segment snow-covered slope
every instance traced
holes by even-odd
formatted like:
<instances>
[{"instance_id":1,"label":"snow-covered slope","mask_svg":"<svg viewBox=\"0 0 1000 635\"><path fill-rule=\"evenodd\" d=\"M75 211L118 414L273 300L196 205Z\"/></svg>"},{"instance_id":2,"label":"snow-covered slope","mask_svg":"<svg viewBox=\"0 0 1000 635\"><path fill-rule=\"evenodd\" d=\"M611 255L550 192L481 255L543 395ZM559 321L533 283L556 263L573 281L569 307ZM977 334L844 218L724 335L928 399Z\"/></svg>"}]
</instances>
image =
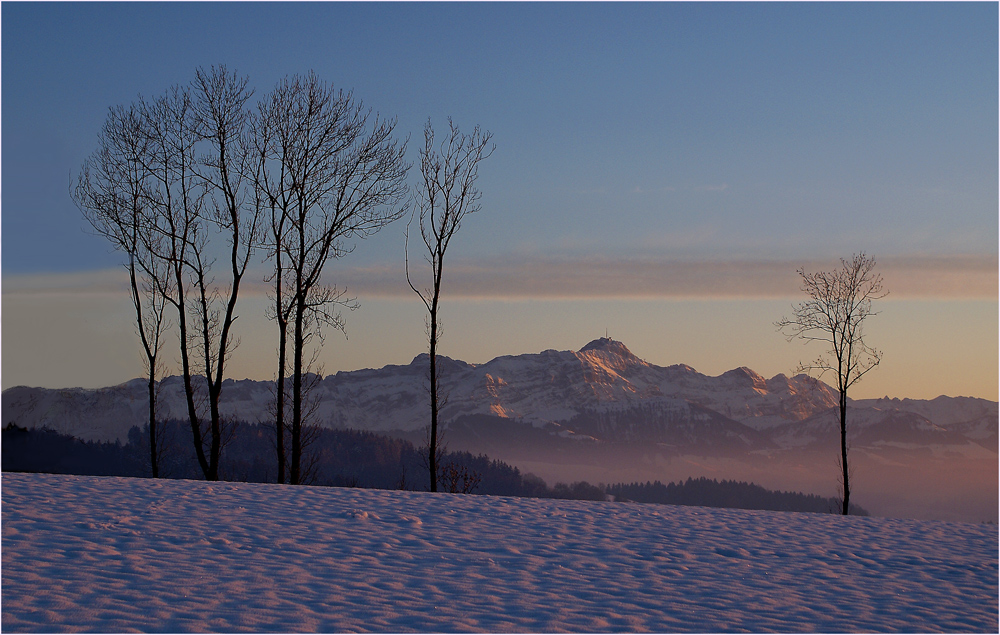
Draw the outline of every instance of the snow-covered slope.
<instances>
[{"instance_id":1,"label":"snow-covered slope","mask_svg":"<svg viewBox=\"0 0 1000 635\"><path fill-rule=\"evenodd\" d=\"M997 526L774 512L272 485L14 474L2 476L2 631L7 632L240 632L620 632L998 632Z\"/></svg>"},{"instance_id":2,"label":"snow-covered slope","mask_svg":"<svg viewBox=\"0 0 1000 635\"><path fill-rule=\"evenodd\" d=\"M810 445L826 434L828 413L837 403L835 393L825 384L806 375L765 378L748 368L738 368L713 378L684 365L661 367L640 360L623 343L602 337L575 351L546 350L541 353L499 357L479 366L439 356L438 368L447 402L442 411L442 421L483 415L561 430L564 435L627 442L639 441L675 445L687 435L695 443L756 449ZM428 421L427 356L422 353L409 364L339 373L320 379L311 396L318 404L313 421L324 426L379 431L419 431ZM3 425L45 426L88 440L126 439L129 427L143 424L146 416L145 384L140 380L101 390L12 388L2 392ZM887 399L852 402L869 419L900 420L900 413L921 418L986 448L997 436L997 403L979 399L940 397L932 401ZM229 380L223 389L222 414L249 422L269 421L274 382ZM175 376L160 382L160 417L185 419L186 411L182 382ZM948 435L924 437L928 439L951 439Z\"/></svg>"}]
</instances>

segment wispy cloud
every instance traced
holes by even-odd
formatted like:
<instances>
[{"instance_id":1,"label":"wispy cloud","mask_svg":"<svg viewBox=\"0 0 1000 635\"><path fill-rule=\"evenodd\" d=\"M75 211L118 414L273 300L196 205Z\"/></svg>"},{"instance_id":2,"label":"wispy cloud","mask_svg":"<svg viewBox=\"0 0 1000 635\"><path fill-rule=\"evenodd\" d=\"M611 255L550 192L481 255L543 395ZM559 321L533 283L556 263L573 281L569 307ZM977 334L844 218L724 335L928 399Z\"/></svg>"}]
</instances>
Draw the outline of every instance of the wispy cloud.
<instances>
[{"instance_id":1,"label":"wispy cloud","mask_svg":"<svg viewBox=\"0 0 1000 635\"><path fill-rule=\"evenodd\" d=\"M25 295L64 295L84 293L91 294L112 294L127 293L129 288L129 276L123 268L61 273L4 274L2 278L2 292L4 296Z\"/></svg>"},{"instance_id":2,"label":"wispy cloud","mask_svg":"<svg viewBox=\"0 0 1000 635\"><path fill-rule=\"evenodd\" d=\"M719 260L685 261L592 258L558 259L530 259L475 262L457 260L445 267L444 292L447 296L473 298L527 298L550 299L589 298L760 298L796 297L801 294L797 268L813 271L838 267L838 261L754 260ZM960 256L946 257L912 256L880 259L879 268L892 299L995 299L998 295L998 256ZM121 269L67 274L42 274L3 276L3 294L127 293L127 278ZM367 267L331 268L327 281L355 296L391 297L411 295L401 262ZM243 292L263 296L270 287L262 281L244 280ZM419 272L419 263L411 263ZM422 287L418 275L415 284Z\"/></svg>"},{"instance_id":3,"label":"wispy cloud","mask_svg":"<svg viewBox=\"0 0 1000 635\"><path fill-rule=\"evenodd\" d=\"M557 259L526 258L519 260L497 260L484 262L456 261L445 267L445 295L475 298L593 298L608 297L687 298L749 298L794 297L800 294L799 268L811 271L838 267L838 261L752 260L719 260L685 261L591 258ZM998 260L996 256L914 257L881 259L878 267L893 298L997 298ZM412 293L406 284L402 266L384 265L373 267L339 270L335 281L354 295L396 296Z\"/></svg>"},{"instance_id":4,"label":"wispy cloud","mask_svg":"<svg viewBox=\"0 0 1000 635\"><path fill-rule=\"evenodd\" d=\"M892 297L903 298L966 298L997 299L1000 261L996 255L988 256L936 256L887 258L880 262L880 270Z\"/></svg>"}]
</instances>

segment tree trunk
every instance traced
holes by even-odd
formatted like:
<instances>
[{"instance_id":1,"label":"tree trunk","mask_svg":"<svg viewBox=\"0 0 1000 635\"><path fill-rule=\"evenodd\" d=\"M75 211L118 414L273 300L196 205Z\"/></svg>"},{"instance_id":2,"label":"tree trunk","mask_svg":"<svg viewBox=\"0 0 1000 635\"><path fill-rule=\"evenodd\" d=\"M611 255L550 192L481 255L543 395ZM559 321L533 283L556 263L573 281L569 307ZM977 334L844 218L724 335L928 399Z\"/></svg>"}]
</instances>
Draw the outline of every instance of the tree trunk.
<instances>
[{"instance_id":1,"label":"tree trunk","mask_svg":"<svg viewBox=\"0 0 1000 635\"><path fill-rule=\"evenodd\" d=\"M433 307L430 313L430 343L429 352L430 372L431 426L429 444L429 460L430 492L437 492L437 439L438 417L438 396L436 364L437 316L437 299L435 295Z\"/></svg>"},{"instance_id":2,"label":"tree trunk","mask_svg":"<svg viewBox=\"0 0 1000 635\"><path fill-rule=\"evenodd\" d=\"M280 327L279 342L279 370L277 382L276 405L276 448L278 468L277 483L281 484L285 483L285 472L286 468L285 461L284 436L284 412L285 402L284 398L285 380L287 325L280 320L280 300L279 303L279 323Z\"/></svg>"},{"instance_id":3,"label":"tree trunk","mask_svg":"<svg viewBox=\"0 0 1000 635\"><path fill-rule=\"evenodd\" d=\"M201 255L196 253L198 267L196 271L199 296L200 342L203 357L205 382L207 386L209 407L209 452L207 465L206 480L213 481L218 481L218 454L219 450L218 409L218 398L212 375L212 363L210 314L206 277L206 270L201 266Z\"/></svg>"},{"instance_id":4,"label":"tree trunk","mask_svg":"<svg viewBox=\"0 0 1000 635\"><path fill-rule=\"evenodd\" d=\"M290 483L297 486L300 482L301 460L302 387L303 357L304 340L303 326L305 307L304 297L299 292L295 314L295 322L293 338L293 377L291 447Z\"/></svg>"},{"instance_id":5,"label":"tree trunk","mask_svg":"<svg viewBox=\"0 0 1000 635\"><path fill-rule=\"evenodd\" d=\"M218 480L222 445L222 428L220 402L224 381L225 366L230 347L230 340L229 336L234 320L239 291L243 274L240 265L238 250L239 240L239 215L233 194L227 190L226 195L229 202L233 226L231 264L233 276L228 300L219 339L218 355L215 361L215 376L214 380L208 375L212 422L211 468L212 476L211 480Z\"/></svg>"},{"instance_id":6,"label":"tree trunk","mask_svg":"<svg viewBox=\"0 0 1000 635\"><path fill-rule=\"evenodd\" d=\"M159 335L162 322L158 320L155 322L156 334L156 341L151 344L147 336L136 273L135 259L134 254L130 254L130 261L129 268L131 289L136 316L138 330L148 365L148 426L150 438L150 461L152 478L158 478L157 450L156 445L155 391L156 360L158 349ZM158 316L162 318L162 308ZM133 239L134 243L138 243L137 239Z\"/></svg>"},{"instance_id":7,"label":"tree trunk","mask_svg":"<svg viewBox=\"0 0 1000 635\"><path fill-rule=\"evenodd\" d=\"M178 302L176 306L178 313L179 336L182 364L182 372L185 391L186 402L196 455L199 464L206 479L209 480L210 469L204 451L200 423L194 402L194 392L191 380L190 362L187 343L186 310L182 297L183 281L182 273L178 268L176 271Z\"/></svg>"},{"instance_id":8,"label":"tree trunk","mask_svg":"<svg viewBox=\"0 0 1000 635\"><path fill-rule=\"evenodd\" d=\"M207 480L215 481L219 480L219 464L221 449L221 420L219 408L219 399L221 388L221 384L210 384L209 389L210 399L211 429L210 462L209 461L210 472Z\"/></svg>"},{"instance_id":9,"label":"tree trunk","mask_svg":"<svg viewBox=\"0 0 1000 635\"><path fill-rule=\"evenodd\" d=\"M154 372L150 371L148 382L149 420L150 450L151 473L153 478L159 478L159 474L157 458L157 450L156 439L157 435L155 413L155 385ZM155 369L155 364L150 366Z\"/></svg>"},{"instance_id":10,"label":"tree trunk","mask_svg":"<svg viewBox=\"0 0 1000 635\"><path fill-rule=\"evenodd\" d=\"M284 311L283 302L283 266L281 255L284 213L275 232L275 319L279 328L278 363L279 368L277 376L275 424L276 428L277 484L284 484L286 471L285 440L284 432L285 384L287 365L287 344L288 316ZM272 206L272 220L275 210Z\"/></svg>"},{"instance_id":11,"label":"tree trunk","mask_svg":"<svg viewBox=\"0 0 1000 635\"><path fill-rule=\"evenodd\" d=\"M849 510L850 486L849 481L848 459L846 427L847 399L846 390L842 390L840 396L840 422L841 444L841 456L843 487L843 515L849 515Z\"/></svg>"}]
</instances>

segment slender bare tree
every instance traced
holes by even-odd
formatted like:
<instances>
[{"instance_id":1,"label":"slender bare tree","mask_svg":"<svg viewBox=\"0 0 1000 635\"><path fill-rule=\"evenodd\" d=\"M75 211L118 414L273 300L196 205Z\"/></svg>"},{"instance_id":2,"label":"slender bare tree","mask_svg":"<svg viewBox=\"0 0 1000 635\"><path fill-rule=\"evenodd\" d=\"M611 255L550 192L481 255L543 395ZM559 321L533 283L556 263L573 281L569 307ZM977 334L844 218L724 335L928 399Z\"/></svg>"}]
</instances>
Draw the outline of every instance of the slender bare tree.
<instances>
[{"instance_id":1,"label":"slender bare tree","mask_svg":"<svg viewBox=\"0 0 1000 635\"><path fill-rule=\"evenodd\" d=\"M211 271L213 260L196 245L188 265L195 288L198 344L195 348L203 365L207 385L210 426L207 480L218 480L221 448L224 438L222 416L219 408L226 363L239 342L233 335L232 327L237 317L236 310L240 286L260 239L264 212L253 192L251 175L256 167L248 122L247 103L253 93L246 78L230 72L224 66L197 70L192 89L192 126L202 153L194 167L206 203L201 209L203 220L225 241L229 270L225 287L217 285Z\"/></svg>"},{"instance_id":2,"label":"slender bare tree","mask_svg":"<svg viewBox=\"0 0 1000 635\"><path fill-rule=\"evenodd\" d=\"M827 351L810 364L799 364L798 372L816 371L821 376L827 372L835 373L839 398L841 453L840 462L843 497L842 514L848 515L851 490L848 463L847 418L848 389L880 363L883 353L865 344L863 328L865 320L876 313L872 308L872 302L886 296L881 275L875 271L876 260L862 252L854 256L850 261L841 259L841 267L837 270L808 273L801 269L797 270L803 281L802 289L808 296L809 300L793 306L792 318L784 317L774 324L789 340L797 339L823 342L827 347Z\"/></svg>"},{"instance_id":3,"label":"slender bare tree","mask_svg":"<svg viewBox=\"0 0 1000 635\"><path fill-rule=\"evenodd\" d=\"M192 256L204 251L208 234L201 213L204 197L197 183L194 167L197 138L192 119L192 101L190 92L186 87L174 86L152 102L139 101L138 107L142 115L142 127L147 139L146 153L141 156L142 168L147 172L149 212L145 231L140 235L157 259L164 264L167 276L152 279L163 296L176 312L181 371L189 420L196 457L206 479L211 479L210 463L205 453L204 438L193 376L192 359L189 348L194 334L189 325L189 317L193 309L190 299L188 263L201 260Z\"/></svg>"},{"instance_id":4,"label":"slender bare tree","mask_svg":"<svg viewBox=\"0 0 1000 635\"><path fill-rule=\"evenodd\" d=\"M285 441L288 426L286 422L288 393L286 379L288 370L287 351L288 323L294 306L286 297L285 283L286 257L281 247L286 237L292 195L285 172L288 168L290 143L278 140L291 134L287 130L281 134L282 118L285 113L280 106L283 100L272 94L259 103L250 120L250 134L255 149L253 171L254 194L257 205L266 210L265 229L262 235L262 245L273 267L271 275L265 280L273 285L272 305L266 310L266 316L278 326L277 367L274 403L270 414L274 417L277 466L276 480L278 484L286 482L287 457Z\"/></svg>"},{"instance_id":5,"label":"slender bare tree","mask_svg":"<svg viewBox=\"0 0 1000 635\"><path fill-rule=\"evenodd\" d=\"M143 348L148 394L149 457L152 476L158 479L161 449L157 447L158 435L156 408L156 377L161 371L160 353L166 328L164 291L170 292L169 284L163 287L155 282L167 278L163 261L154 257L148 247L146 217L148 212L147 187L143 158L147 151L148 138L143 129L142 115L136 106L112 108L98 139L99 148L84 164L71 195L92 227L126 255L131 294L136 320L136 330Z\"/></svg>"},{"instance_id":6,"label":"slender bare tree","mask_svg":"<svg viewBox=\"0 0 1000 635\"><path fill-rule=\"evenodd\" d=\"M440 334L439 308L444 258L452 239L459 229L465 217L480 210L481 192L475 187L479 163L490 156L496 147L490 143L491 132L484 132L477 126L470 135L464 135L449 117L449 136L436 148L434 140L434 131L429 118L424 131L425 143L420 152L422 181L415 194L415 214L418 209L420 234L426 249L425 259L431 267L432 286L421 291L412 283L408 263L409 224L406 233L405 261L407 281L411 289L420 297L428 312L430 423L428 438L428 465L431 491L436 493L438 486L438 444L440 400L438 371L436 361L437 347Z\"/></svg>"},{"instance_id":7,"label":"slender bare tree","mask_svg":"<svg viewBox=\"0 0 1000 635\"><path fill-rule=\"evenodd\" d=\"M254 182L270 214L265 246L273 263L274 303L270 315L278 325L279 334L276 400L276 447L279 463L279 480L284 480L285 430L289 431L288 480L294 485L302 481L303 430L309 407L307 393L315 374L309 375L323 342L323 328L345 330L340 308L357 306L340 288L324 283L322 275L328 260L346 255L353 248L344 241L370 236L405 213L405 144L394 140L395 121L373 115L349 92L335 90L312 73L284 78L259 104L252 127L261 164ZM291 390L286 396L285 379L290 374ZM285 347L291 345L290 368ZM285 400L290 400L290 412L286 413Z\"/></svg>"},{"instance_id":8,"label":"slender bare tree","mask_svg":"<svg viewBox=\"0 0 1000 635\"><path fill-rule=\"evenodd\" d=\"M129 222L132 259L146 276L141 286L133 279L133 300L139 313L143 288L162 327L164 303L176 310L182 373L193 442L200 467L208 480L218 480L220 453L226 437L219 405L226 363L238 342L232 331L240 285L258 242L263 209L252 195L252 145L248 144L246 104L252 94L245 79L216 67L198 70L191 86L175 86L150 103L140 99L129 108L113 109L101 138L101 148L82 172L75 196L83 209L120 207L119 216ZM226 284L217 284L212 269L221 240L230 265ZM143 346L157 351L161 340L151 331ZM116 150L107 140L123 139ZM155 430L151 430L151 443L155 443ZM205 381L196 375L198 365Z\"/></svg>"}]
</instances>

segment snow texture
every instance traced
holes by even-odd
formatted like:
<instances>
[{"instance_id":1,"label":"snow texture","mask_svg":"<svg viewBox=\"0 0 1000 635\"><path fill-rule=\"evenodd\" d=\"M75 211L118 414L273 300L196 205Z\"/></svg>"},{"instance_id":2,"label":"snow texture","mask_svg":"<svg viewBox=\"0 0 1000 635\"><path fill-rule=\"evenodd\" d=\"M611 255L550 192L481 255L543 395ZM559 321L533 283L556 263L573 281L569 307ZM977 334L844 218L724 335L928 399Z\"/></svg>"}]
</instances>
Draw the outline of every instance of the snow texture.
<instances>
[{"instance_id":1,"label":"snow texture","mask_svg":"<svg viewBox=\"0 0 1000 635\"><path fill-rule=\"evenodd\" d=\"M4 473L2 477L2 626L5 632L42 631L281 631L475 632L626 631L664 632L817 631L998 632L997 526L804 514L368 490Z\"/></svg>"}]
</instances>

